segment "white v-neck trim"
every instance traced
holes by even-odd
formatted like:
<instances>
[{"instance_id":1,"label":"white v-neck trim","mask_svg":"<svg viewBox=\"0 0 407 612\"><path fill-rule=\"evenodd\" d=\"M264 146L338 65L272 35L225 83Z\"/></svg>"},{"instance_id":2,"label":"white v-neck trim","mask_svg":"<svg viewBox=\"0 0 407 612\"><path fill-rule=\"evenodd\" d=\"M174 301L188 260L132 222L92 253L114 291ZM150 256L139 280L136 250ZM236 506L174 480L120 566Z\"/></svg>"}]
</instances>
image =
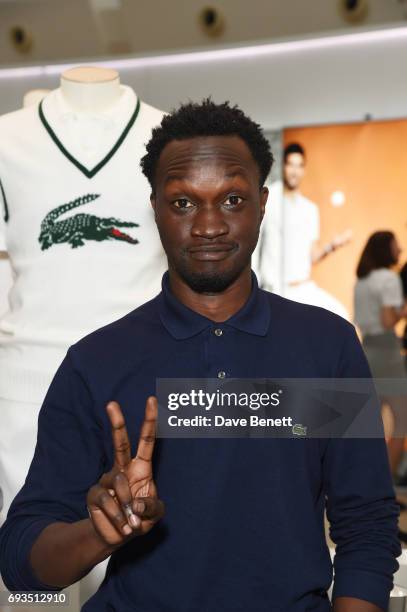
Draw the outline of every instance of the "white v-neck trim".
<instances>
[{"instance_id":1,"label":"white v-neck trim","mask_svg":"<svg viewBox=\"0 0 407 612\"><path fill-rule=\"evenodd\" d=\"M133 89L124 85L120 85L121 94L117 102L107 110L93 113L81 113L72 109L65 100L60 88L52 91L43 99L42 107L45 118L55 134L65 148L80 164L89 169L95 166L108 155L122 134L130 120L137 104L137 97Z\"/></svg>"}]
</instances>

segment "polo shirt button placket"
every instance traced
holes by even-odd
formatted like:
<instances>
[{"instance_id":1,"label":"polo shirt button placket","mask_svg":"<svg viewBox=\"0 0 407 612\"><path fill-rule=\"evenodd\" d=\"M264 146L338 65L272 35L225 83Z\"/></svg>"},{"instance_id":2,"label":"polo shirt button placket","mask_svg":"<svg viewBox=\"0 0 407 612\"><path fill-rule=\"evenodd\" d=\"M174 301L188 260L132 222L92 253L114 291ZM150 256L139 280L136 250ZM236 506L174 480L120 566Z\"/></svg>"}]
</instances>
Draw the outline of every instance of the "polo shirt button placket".
<instances>
[{"instance_id":1,"label":"polo shirt button placket","mask_svg":"<svg viewBox=\"0 0 407 612\"><path fill-rule=\"evenodd\" d=\"M214 327L216 328L212 329L213 332L219 339L222 335L223 337L223 329L222 329L219 327ZM222 370L220 370L217 375L218 378L226 378L226 372L225 372Z\"/></svg>"},{"instance_id":2,"label":"polo shirt button placket","mask_svg":"<svg viewBox=\"0 0 407 612\"><path fill-rule=\"evenodd\" d=\"M220 328L215 328L213 331L216 336L219 337L223 335L223 330ZM217 375L217 376L219 379L223 379L226 377L226 373L223 371L219 371Z\"/></svg>"}]
</instances>

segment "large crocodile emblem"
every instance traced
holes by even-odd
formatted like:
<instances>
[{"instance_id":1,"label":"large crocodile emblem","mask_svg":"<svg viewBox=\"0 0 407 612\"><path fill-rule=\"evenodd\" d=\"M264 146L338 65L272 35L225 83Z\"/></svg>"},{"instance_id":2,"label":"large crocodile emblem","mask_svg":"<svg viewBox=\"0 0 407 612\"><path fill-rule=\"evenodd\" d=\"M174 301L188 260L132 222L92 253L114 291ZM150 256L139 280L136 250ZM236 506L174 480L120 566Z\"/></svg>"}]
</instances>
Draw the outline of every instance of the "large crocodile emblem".
<instances>
[{"instance_id":1,"label":"large crocodile emblem","mask_svg":"<svg viewBox=\"0 0 407 612\"><path fill-rule=\"evenodd\" d=\"M56 244L66 243L70 244L72 248L77 248L85 245L85 240L101 241L113 239L126 242L132 244L138 244L138 240L121 231L119 228L138 227L137 223L122 221L113 217L100 217L93 215L81 213L59 220L57 219L65 213L73 209L91 202L100 197L100 194L89 194L80 197L71 202L62 205L54 209L47 214L41 224L41 232L39 238L42 250L47 249Z\"/></svg>"}]
</instances>

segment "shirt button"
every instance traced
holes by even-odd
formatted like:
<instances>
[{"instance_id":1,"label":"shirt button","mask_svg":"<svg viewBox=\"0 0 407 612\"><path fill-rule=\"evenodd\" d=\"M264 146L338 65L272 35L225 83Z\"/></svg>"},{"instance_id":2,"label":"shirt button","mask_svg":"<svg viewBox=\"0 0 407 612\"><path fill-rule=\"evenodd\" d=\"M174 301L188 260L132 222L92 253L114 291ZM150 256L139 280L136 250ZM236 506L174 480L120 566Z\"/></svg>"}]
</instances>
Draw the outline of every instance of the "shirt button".
<instances>
[{"instance_id":1,"label":"shirt button","mask_svg":"<svg viewBox=\"0 0 407 612\"><path fill-rule=\"evenodd\" d=\"M217 377L221 379L225 378L226 374L224 371L219 371L217 376L219 376Z\"/></svg>"},{"instance_id":2,"label":"shirt button","mask_svg":"<svg viewBox=\"0 0 407 612\"><path fill-rule=\"evenodd\" d=\"M223 330L219 328L216 328L214 331L215 335L218 336L222 336L223 332Z\"/></svg>"}]
</instances>

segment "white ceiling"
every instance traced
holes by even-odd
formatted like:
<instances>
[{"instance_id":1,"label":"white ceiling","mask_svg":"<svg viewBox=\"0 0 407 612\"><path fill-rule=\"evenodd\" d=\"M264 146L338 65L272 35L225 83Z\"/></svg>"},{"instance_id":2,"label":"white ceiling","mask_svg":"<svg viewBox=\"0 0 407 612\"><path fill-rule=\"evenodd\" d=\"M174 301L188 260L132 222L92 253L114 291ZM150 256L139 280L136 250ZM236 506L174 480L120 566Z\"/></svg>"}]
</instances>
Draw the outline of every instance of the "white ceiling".
<instances>
[{"instance_id":1,"label":"white ceiling","mask_svg":"<svg viewBox=\"0 0 407 612\"><path fill-rule=\"evenodd\" d=\"M43 63L97 58L113 55L127 55L227 45L284 38L296 38L352 28L375 28L407 23L407 0L356 0L368 3L368 10L364 19L358 23L348 23L338 9L342 0L264 0L206 0L0 0L0 65L7 65ZM212 36L205 32L199 20L200 11L209 6L215 8L224 19L224 28L218 36ZM26 51L19 51L12 42L11 32L14 27L21 27L33 41Z\"/></svg>"}]
</instances>

